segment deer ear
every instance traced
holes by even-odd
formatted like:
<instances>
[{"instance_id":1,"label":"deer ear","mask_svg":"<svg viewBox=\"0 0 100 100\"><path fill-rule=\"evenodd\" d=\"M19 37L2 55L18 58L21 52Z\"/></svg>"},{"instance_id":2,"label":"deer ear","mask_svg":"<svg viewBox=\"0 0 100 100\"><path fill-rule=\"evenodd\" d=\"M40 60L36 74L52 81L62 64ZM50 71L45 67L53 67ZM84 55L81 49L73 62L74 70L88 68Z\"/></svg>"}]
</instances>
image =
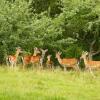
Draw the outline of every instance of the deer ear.
<instances>
[{"instance_id":1,"label":"deer ear","mask_svg":"<svg viewBox=\"0 0 100 100\"><path fill-rule=\"evenodd\" d=\"M49 50L47 49L44 51L47 52Z\"/></svg>"},{"instance_id":2,"label":"deer ear","mask_svg":"<svg viewBox=\"0 0 100 100\"><path fill-rule=\"evenodd\" d=\"M40 47L40 51L43 51L42 47L41 49Z\"/></svg>"},{"instance_id":3,"label":"deer ear","mask_svg":"<svg viewBox=\"0 0 100 100\"><path fill-rule=\"evenodd\" d=\"M58 52L60 56L62 53L62 52Z\"/></svg>"},{"instance_id":4,"label":"deer ear","mask_svg":"<svg viewBox=\"0 0 100 100\"><path fill-rule=\"evenodd\" d=\"M82 51L82 55L83 54L86 52Z\"/></svg>"},{"instance_id":5,"label":"deer ear","mask_svg":"<svg viewBox=\"0 0 100 100\"><path fill-rule=\"evenodd\" d=\"M34 50L37 50L39 48L35 47L34 46Z\"/></svg>"},{"instance_id":6,"label":"deer ear","mask_svg":"<svg viewBox=\"0 0 100 100\"><path fill-rule=\"evenodd\" d=\"M47 57L51 57L50 53L48 56L47 54Z\"/></svg>"},{"instance_id":7,"label":"deer ear","mask_svg":"<svg viewBox=\"0 0 100 100\"><path fill-rule=\"evenodd\" d=\"M90 53L86 51L85 53L88 55Z\"/></svg>"},{"instance_id":8,"label":"deer ear","mask_svg":"<svg viewBox=\"0 0 100 100\"><path fill-rule=\"evenodd\" d=\"M21 47L16 47L16 51L18 49L21 49Z\"/></svg>"},{"instance_id":9,"label":"deer ear","mask_svg":"<svg viewBox=\"0 0 100 100\"><path fill-rule=\"evenodd\" d=\"M53 55L48 55L51 57Z\"/></svg>"},{"instance_id":10,"label":"deer ear","mask_svg":"<svg viewBox=\"0 0 100 100\"><path fill-rule=\"evenodd\" d=\"M60 54L60 51L58 51L57 54Z\"/></svg>"},{"instance_id":11,"label":"deer ear","mask_svg":"<svg viewBox=\"0 0 100 100\"><path fill-rule=\"evenodd\" d=\"M86 53L88 53L87 50Z\"/></svg>"},{"instance_id":12,"label":"deer ear","mask_svg":"<svg viewBox=\"0 0 100 100\"><path fill-rule=\"evenodd\" d=\"M60 56L62 53L63 52L60 52Z\"/></svg>"}]
</instances>

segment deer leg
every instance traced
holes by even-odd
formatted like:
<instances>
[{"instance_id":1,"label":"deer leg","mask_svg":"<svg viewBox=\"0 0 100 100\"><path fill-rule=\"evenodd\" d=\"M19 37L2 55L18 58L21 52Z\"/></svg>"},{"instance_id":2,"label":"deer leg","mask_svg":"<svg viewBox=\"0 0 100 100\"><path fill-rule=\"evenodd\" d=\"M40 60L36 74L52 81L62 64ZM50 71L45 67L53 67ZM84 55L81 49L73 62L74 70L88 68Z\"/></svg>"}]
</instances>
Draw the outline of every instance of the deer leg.
<instances>
[{"instance_id":1,"label":"deer leg","mask_svg":"<svg viewBox=\"0 0 100 100\"><path fill-rule=\"evenodd\" d=\"M48 69L52 70L52 65L50 63L48 66Z\"/></svg>"},{"instance_id":2,"label":"deer leg","mask_svg":"<svg viewBox=\"0 0 100 100\"><path fill-rule=\"evenodd\" d=\"M95 78L95 76L91 68L89 66L89 71L94 78Z\"/></svg>"},{"instance_id":3,"label":"deer leg","mask_svg":"<svg viewBox=\"0 0 100 100\"><path fill-rule=\"evenodd\" d=\"M43 65L42 64L40 69L43 69Z\"/></svg>"},{"instance_id":4,"label":"deer leg","mask_svg":"<svg viewBox=\"0 0 100 100\"><path fill-rule=\"evenodd\" d=\"M50 63L49 68L51 71L52 69L52 65Z\"/></svg>"},{"instance_id":5,"label":"deer leg","mask_svg":"<svg viewBox=\"0 0 100 100\"><path fill-rule=\"evenodd\" d=\"M11 69L13 69L14 65L13 61L11 64Z\"/></svg>"},{"instance_id":6,"label":"deer leg","mask_svg":"<svg viewBox=\"0 0 100 100\"><path fill-rule=\"evenodd\" d=\"M8 59L9 60L10 59L6 58L6 63L8 68L10 66L9 63Z\"/></svg>"},{"instance_id":7,"label":"deer leg","mask_svg":"<svg viewBox=\"0 0 100 100\"><path fill-rule=\"evenodd\" d=\"M38 68L39 67L39 63L36 63L36 68Z\"/></svg>"},{"instance_id":8,"label":"deer leg","mask_svg":"<svg viewBox=\"0 0 100 100\"><path fill-rule=\"evenodd\" d=\"M46 68L49 69L49 65L47 64L46 63Z\"/></svg>"},{"instance_id":9,"label":"deer leg","mask_svg":"<svg viewBox=\"0 0 100 100\"><path fill-rule=\"evenodd\" d=\"M65 64L64 66L64 71L67 71Z\"/></svg>"},{"instance_id":10,"label":"deer leg","mask_svg":"<svg viewBox=\"0 0 100 100\"><path fill-rule=\"evenodd\" d=\"M31 66L32 68L32 70L36 67L35 64L36 63L31 62L29 63L33 66Z\"/></svg>"},{"instance_id":11,"label":"deer leg","mask_svg":"<svg viewBox=\"0 0 100 100\"><path fill-rule=\"evenodd\" d=\"M80 69L78 65L76 63L75 67L74 67L76 71L80 72Z\"/></svg>"},{"instance_id":12,"label":"deer leg","mask_svg":"<svg viewBox=\"0 0 100 100\"><path fill-rule=\"evenodd\" d=\"M14 64L14 65L16 69L16 61Z\"/></svg>"},{"instance_id":13,"label":"deer leg","mask_svg":"<svg viewBox=\"0 0 100 100\"><path fill-rule=\"evenodd\" d=\"M23 58L24 57L21 57L22 63L22 69L26 68L25 67L25 62Z\"/></svg>"},{"instance_id":14,"label":"deer leg","mask_svg":"<svg viewBox=\"0 0 100 100\"><path fill-rule=\"evenodd\" d=\"M52 71L54 71L54 66L52 64Z\"/></svg>"},{"instance_id":15,"label":"deer leg","mask_svg":"<svg viewBox=\"0 0 100 100\"><path fill-rule=\"evenodd\" d=\"M85 70L88 71L89 71L89 67L85 67Z\"/></svg>"},{"instance_id":16,"label":"deer leg","mask_svg":"<svg viewBox=\"0 0 100 100\"><path fill-rule=\"evenodd\" d=\"M25 64L24 63L22 67L24 71L25 68Z\"/></svg>"},{"instance_id":17,"label":"deer leg","mask_svg":"<svg viewBox=\"0 0 100 100\"><path fill-rule=\"evenodd\" d=\"M50 68L52 71L53 69L53 67L51 63Z\"/></svg>"},{"instance_id":18,"label":"deer leg","mask_svg":"<svg viewBox=\"0 0 100 100\"><path fill-rule=\"evenodd\" d=\"M43 63L44 62L40 61L40 67L39 65L40 68L38 69L43 69Z\"/></svg>"},{"instance_id":19,"label":"deer leg","mask_svg":"<svg viewBox=\"0 0 100 100\"><path fill-rule=\"evenodd\" d=\"M9 66L9 62L6 62L7 66L8 68Z\"/></svg>"}]
</instances>

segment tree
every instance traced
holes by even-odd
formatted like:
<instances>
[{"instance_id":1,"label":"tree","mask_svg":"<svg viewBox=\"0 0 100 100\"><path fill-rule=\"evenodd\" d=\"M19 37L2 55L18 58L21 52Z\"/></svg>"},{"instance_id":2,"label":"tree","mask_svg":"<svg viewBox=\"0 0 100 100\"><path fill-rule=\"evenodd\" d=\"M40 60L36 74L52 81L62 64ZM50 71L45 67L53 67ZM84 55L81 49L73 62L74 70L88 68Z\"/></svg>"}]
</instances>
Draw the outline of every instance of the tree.
<instances>
[{"instance_id":1,"label":"tree","mask_svg":"<svg viewBox=\"0 0 100 100\"><path fill-rule=\"evenodd\" d=\"M62 11L61 12L62 4L61 0L32 0L30 4L31 13L32 11L34 15L34 13L39 14L43 12L45 12L48 17L55 17L55 16L60 14Z\"/></svg>"}]
</instances>

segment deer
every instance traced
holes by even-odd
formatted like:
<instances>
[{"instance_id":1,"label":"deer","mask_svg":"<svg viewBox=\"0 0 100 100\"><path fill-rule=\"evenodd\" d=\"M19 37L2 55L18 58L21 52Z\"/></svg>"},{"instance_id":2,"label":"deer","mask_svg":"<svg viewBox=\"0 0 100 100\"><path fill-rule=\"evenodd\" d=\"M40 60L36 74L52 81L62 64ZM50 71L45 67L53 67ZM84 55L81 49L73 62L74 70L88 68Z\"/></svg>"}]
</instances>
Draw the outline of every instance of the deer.
<instances>
[{"instance_id":1,"label":"deer","mask_svg":"<svg viewBox=\"0 0 100 100\"><path fill-rule=\"evenodd\" d=\"M40 68L43 69L44 62L46 53L48 50L48 49L43 50L45 49L40 49L42 53L41 52L40 63Z\"/></svg>"},{"instance_id":2,"label":"deer","mask_svg":"<svg viewBox=\"0 0 100 100\"><path fill-rule=\"evenodd\" d=\"M81 57L79 58L84 60L85 68L86 69L90 69L88 70L100 68L100 61L95 61L87 59L87 56L90 54L86 51L83 51Z\"/></svg>"},{"instance_id":3,"label":"deer","mask_svg":"<svg viewBox=\"0 0 100 100\"><path fill-rule=\"evenodd\" d=\"M85 68L86 69L88 69L92 76L95 78L95 76L93 72L92 73L92 69L95 69L100 68L100 61L95 61L88 59L87 60L87 56L90 54L86 51L83 51L81 57L79 58L84 60Z\"/></svg>"},{"instance_id":4,"label":"deer","mask_svg":"<svg viewBox=\"0 0 100 100\"><path fill-rule=\"evenodd\" d=\"M61 56L62 52L57 52L56 55L56 57L60 65L62 65L64 69L65 72L67 70L65 69L69 67L75 69L79 71L78 62L79 61L75 58L61 58Z\"/></svg>"},{"instance_id":5,"label":"deer","mask_svg":"<svg viewBox=\"0 0 100 100\"><path fill-rule=\"evenodd\" d=\"M20 47L18 47L17 46L15 55L8 55L6 58L6 60L7 66L11 66L11 68L14 68L14 65L16 68L16 64L18 59L19 54L23 52L22 51Z\"/></svg>"},{"instance_id":6,"label":"deer","mask_svg":"<svg viewBox=\"0 0 100 100\"><path fill-rule=\"evenodd\" d=\"M53 55L48 55L47 58L46 64L48 68L53 69L53 61L51 60L51 56Z\"/></svg>"},{"instance_id":7,"label":"deer","mask_svg":"<svg viewBox=\"0 0 100 100\"><path fill-rule=\"evenodd\" d=\"M25 66L26 65L32 63L32 64L37 63L39 63L40 59L40 55L37 54L40 54L40 50L36 47L35 46L33 55L30 55L22 57L23 65L23 70Z\"/></svg>"},{"instance_id":8,"label":"deer","mask_svg":"<svg viewBox=\"0 0 100 100\"><path fill-rule=\"evenodd\" d=\"M34 49L34 54L31 56L30 63L35 64L37 63L39 67L40 61L40 57L41 59L40 53L41 53L39 49L37 47L35 48Z\"/></svg>"},{"instance_id":9,"label":"deer","mask_svg":"<svg viewBox=\"0 0 100 100\"><path fill-rule=\"evenodd\" d=\"M27 66L30 62L31 56L29 55L22 57L23 67L24 70L26 64Z\"/></svg>"}]
</instances>

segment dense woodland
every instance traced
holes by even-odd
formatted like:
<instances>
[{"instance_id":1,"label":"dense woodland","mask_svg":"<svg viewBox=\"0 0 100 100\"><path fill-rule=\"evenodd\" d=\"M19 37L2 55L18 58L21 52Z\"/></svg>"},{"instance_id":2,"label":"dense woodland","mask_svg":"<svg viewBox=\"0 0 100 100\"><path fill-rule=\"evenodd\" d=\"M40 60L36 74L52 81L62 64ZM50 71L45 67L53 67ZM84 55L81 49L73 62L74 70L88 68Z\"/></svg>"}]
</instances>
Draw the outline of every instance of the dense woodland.
<instances>
[{"instance_id":1,"label":"dense woodland","mask_svg":"<svg viewBox=\"0 0 100 100\"><path fill-rule=\"evenodd\" d=\"M5 57L9 54L13 54L15 53L15 49L16 47L20 47L23 49L24 53L23 52L24 55L33 53L33 48L36 47L46 49L48 48L48 53L53 55L54 58L55 54L55 51L62 51L62 57L74 57L79 58L83 50L86 51L90 52L90 58L97 59L95 60L100 60L100 0L0 0L0 61L1 63L5 63Z\"/></svg>"}]
</instances>

